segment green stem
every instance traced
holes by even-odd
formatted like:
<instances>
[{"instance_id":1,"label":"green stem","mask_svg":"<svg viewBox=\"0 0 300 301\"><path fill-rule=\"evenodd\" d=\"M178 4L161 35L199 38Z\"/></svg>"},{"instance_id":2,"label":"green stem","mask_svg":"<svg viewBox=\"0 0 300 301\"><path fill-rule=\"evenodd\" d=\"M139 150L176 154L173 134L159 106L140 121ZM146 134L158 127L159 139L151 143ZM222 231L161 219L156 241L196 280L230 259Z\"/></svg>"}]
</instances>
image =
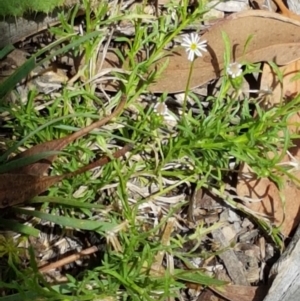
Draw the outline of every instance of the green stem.
<instances>
[{"instance_id":1,"label":"green stem","mask_svg":"<svg viewBox=\"0 0 300 301\"><path fill-rule=\"evenodd\" d=\"M185 91L184 99L183 104L183 111L182 115L184 115L186 110L187 100L187 98L189 90L190 82L192 73L195 60L195 59L191 62L190 67L187 83Z\"/></svg>"}]
</instances>

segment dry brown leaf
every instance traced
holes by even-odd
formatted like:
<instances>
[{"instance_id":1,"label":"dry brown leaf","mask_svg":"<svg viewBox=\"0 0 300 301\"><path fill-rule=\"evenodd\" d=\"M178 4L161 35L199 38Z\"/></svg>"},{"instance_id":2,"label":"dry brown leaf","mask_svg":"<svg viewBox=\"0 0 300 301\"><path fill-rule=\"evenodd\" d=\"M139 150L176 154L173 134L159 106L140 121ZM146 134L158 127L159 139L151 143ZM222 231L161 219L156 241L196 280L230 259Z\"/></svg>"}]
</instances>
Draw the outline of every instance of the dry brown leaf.
<instances>
[{"instance_id":1,"label":"dry brown leaf","mask_svg":"<svg viewBox=\"0 0 300 301\"><path fill-rule=\"evenodd\" d=\"M281 102L282 97L293 98L299 93L300 89L300 79L296 80L291 80L300 72L300 60L297 60L283 67L279 68L283 73L283 83L281 84L278 79L276 75L268 64L264 64L263 70L263 74L261 79L260 88L265 90L272 89L272 95L269 101L273 104L277 104Z\"/></svg>"},{"instance_id":2,"label":"dry brown leaf","mask_svg":"<svg viewBox=\"0 0 300 301\"><path fill-rule=\"evenodd\" d=\"M249 11L232 14L227 18L218 22L202 35L201 40L207 40L208 48L208 52L204 53L202 57L196 59L192 76L190 87L193 88L204 84L220 76L224 63L223 58L225 49L222 37L222 31L226 33L231 41L232 51L232 59L239 62L246 61L252 62L273 61L279 65L285 65L299 58L300 58L300 22L295 21L275 13L256 10L258 11ZM150 86L151 92L163 92L167 91L173 93L185 90L190 67L185 50L180 46L168 54L168 57L161 59L159 64L164 62L168 59L169 63L158 81ZM103 68L122 67L117 56L112 52L106 53L105 63ZM115 90L117 87L113 82L106 85L107 89ZM251 40L245 50L244 48L250 36ZM142 60L146 57L142 53Z\"/></svg>"},{"instance_id":3,"label":"dry brown leaf","mask_svg":"<svg viewBox=\"0 0 300 301\"><path fill-rule=\"evenodd\" d=\"M269 216L276 225L280 225L284 216L282 201L277 186L267 178L264 178L259 180L255 179L250 180L240 179L240 180L237 186L237 192L239 196L245 196L256 199L260 199L263 201L247 204L247 207L256 212ZM279 103L283 96L290 98L299 93L300 84L300 80L292 81L290 80L299 72L300 66L300 59L286 66L279 69L283 72L283 81L282 86L278 81L275 74L268 65L264 66L261 84L261 88L264 89L270 88L274 91L270 100L272 106ZM287 236L290 234L291 230L295 228L300 221L300 188L291 182L289 178L283 176L284 188L282 192L286 201L285 216L285 220L282 226L282 233ZM300 118L299 113L292 116L289 120L290 125L288 127L291 133L297 132L298 128L295 124L300 124ZM296 141L293 141L296 146L289 150L296 160L300 162L300 140ZM280 162L290 162L291 160L287 154ZM249 171L247 166L245 164L240 172L245 173ZM298 179L300 176L300 171L298 171L293 173Z\"/></svg>"},{"instance_id":4,"label":"dry brown leaf","mask_svg":"<svg viewBox=\"0 0 300 301\"><path fill-rule=\"evenodd\" d=\"M71 134L71 135L58 139L50 141L45 142L41 144L35 146L15 156L12 160L32 156L43 152L52 151L59 151L75 140L87 134L94 129L102 126L109 122L113 118L119 114L123 109L125 105L126 101L126 97L122 96L121 100L117 107L110 115L105 117L78 131ZM56 156L51 156L35 163L13 170L9 173L18 174L26 174L30 175L41 176L45 174L48 170Z\"/></svg>"},{"instance_id":5,"label":"dry brown leaf","mask_svg":"<svg viewBox=\"0 0 300 301\"><path fill-rule=\"evenodd\" d=\"M251 286L231 285L226 285L228 286L216 287L210 287L210 289L228 300L233 301L262 301L267 293L267 289L268 290L266 286L262 286L256 287Z\"/></svg>"},{"instance_id":6,"label":"dry brown leaf","mask_svg":"<svg viewBox=\"0 0 300 301\"><path fill-rule=\"evenodd\" d=\"M202 291L200 295L196 301L227 301L229 300L222 297L220 297L213 292L207 288L203 291Z\"/></svg>"},{"instance_id":7,"label":"dry brown leaf","mask_svg":"<svg viewBox=\"0 0 300 301\"><path fill-rule=\"evenodd\" d=\"M23 203L45 191L51 186L59 182L64 179L72 177L80 174L96 167L102 166L110 161L110 157L103 157L98 160L87 165L73 172L68 173L63 175L55 176L41 176L26 174L0 174L0 208L3 208ZM114 158L119 158L132 149L132 145L126 145L121 149L115 152L113 155Z\"/></svg>"}]
</instances>

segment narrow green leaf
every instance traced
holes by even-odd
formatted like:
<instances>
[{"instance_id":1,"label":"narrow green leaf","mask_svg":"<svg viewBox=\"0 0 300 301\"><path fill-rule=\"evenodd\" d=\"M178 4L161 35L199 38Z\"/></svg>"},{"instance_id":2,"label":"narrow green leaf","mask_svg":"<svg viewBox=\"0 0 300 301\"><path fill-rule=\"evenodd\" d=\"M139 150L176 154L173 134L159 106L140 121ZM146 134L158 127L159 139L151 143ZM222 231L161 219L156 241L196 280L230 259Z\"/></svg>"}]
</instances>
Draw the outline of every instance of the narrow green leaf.
<instances>
[{"instance_id":1,"label":"narrow green leaf","mask_svg":"<svg viewBox=\"0 0 300 301\"><path fill-rule=\"evenodd\" d=\"M216 279L210 277L198 270L188 270L190 271L182 270L178 270L178 269L174 271L174 275L177 279L186 281L203 285L208 286L219 286L227 284L227 282Z\"/></svg>"},{"instance_id":2,"label":"narrow green leaf","mask_svg":"<svg viewBox=\"0 0 300 301\"><path fill-rule=\"evenodd\" d=\"M37 211L31 211L26 209L14 207L12 210L19 213L37 217L54 223L62 226L80 229L84 230L99 231L104 232L104 233L111 230L115 227L118 225L116 223L112 223L101 221L95 221L79 219L68 217L61 216L45 213L44 213Z\"/></svg>"},{"instance_id":3,"label":"narrow green leaf","mask_svg":"<svg viewBox=\"0 0 300 301\"><path fill-rule=\"evenodd\" d=\"M81 202L75 199L59 197L49 196L38 196L36 197L30 201L31 204L36 203L42 203L46 202L69 206L73 208L77 208L96 209L100 209L100 210L105 208L105 206L101 205L86 203Z\"/></svg>"},{"instance_id":4,"label":"narrow green leaf","mask_svg":"<svg viewBox=\"0 0 300 301\"><path fill-rule=\"evenodd\" d=\"M225 45L224 58L224 65L227 66L229 65L231 58L231 43L229 37L226 32L223 32L222 30L222 38Z\"/></svg>"},{"instance_id":5,"label":"narrow green leaf","mask_svg":"<svg viewBox=\"0 0 300 301\"><path fill-rule=\"evenodd\" d=\"M11 44L10 44L8 45L7 45L3 48L0 50L0 59L2 59L13 50L16 48Z\"/></svg>"},{"instance_id":6,"label":"narrow green leaf","mask_svg":"<svg viewBox=\"0 0 300 301\"><path fill-rule=\"evenodd\" d=\"M0 225L1 225L6 228L5 229L26 235L34 236L35 237L39 237L39 231L36 229L30 226L25 225L11 220L0 218Z\"/></svg>"}]
</instances>

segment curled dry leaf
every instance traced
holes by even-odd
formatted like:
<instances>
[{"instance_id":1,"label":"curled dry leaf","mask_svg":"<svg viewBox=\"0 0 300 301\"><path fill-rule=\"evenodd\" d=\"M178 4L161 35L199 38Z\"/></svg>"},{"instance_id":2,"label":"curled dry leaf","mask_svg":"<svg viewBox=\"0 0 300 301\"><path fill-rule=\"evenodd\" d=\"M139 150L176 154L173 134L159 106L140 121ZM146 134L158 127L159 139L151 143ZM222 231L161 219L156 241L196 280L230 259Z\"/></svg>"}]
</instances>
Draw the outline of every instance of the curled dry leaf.
<instances>
[{"instance_id":1,"label":"curled dry leaf","mask_svg":"<svg viewBox=\"0 0 300 301\"><path fill-rule=\"evenodd\" d=\"M272 61L279 65L285 65L300 58L300 22L294 21L288 18L275 13L255 10L237 13L231 15L227 18L218 22L202 35L201 40L207 40L208 48L208 52L204 53L203 57L196 59L191 79L190 87L193 88L204 84L220 76L225 63L223 58L225 49L222 37L222 32L226 33L231 41L232 51L231 55L232 60L240 62L245 61L251 62ZM169 52L167 56L158 62L157 68L168 59L169 63L164 71L158 81L150 86L151 92L179 92L185 89L189 73L190 66L187 60L185 49L178 47ZM120 61L112 50L106 54L105 61L103 68L117 67L121 68ZM106 84L106 88L112 90L119 89L116 84L110 82ZM145 53L141 53L141 59L145 59Z\"/></svg>"},{"instance_id":2,"label":"curled dry leaf","mask_svg":"<svg viewBox=\"0 0 300 301\"><path fill-rule=\"evenodd\" d=\"M256 199L261 199L261 202L255 202L246 204L247 207L254 211L267 216L279 227L284 217L284 211L282 202L279 191L276 185L267 178L258 179L256 178L250 179L240 178L237 187L237 192L239 196L245 196ZM277 105L281 100L283 96L286 99L291 99L299 93L300 87L300 79L292 81L292 78L299 73L300 65L300 59L284 67L279 68L283 75L283 83L279 82L276 75L269 66L265 64L261 81L261 89L272 89L273 93L269 101L270 106ZM282 193L285 198L285 219L282 225L281 230L284 235L288 236L292 230L300 223L300 188L287 177L283 175L284 187ZM300 117L300 112L289 117L289 124L288 128L291 133L296 133L299 131ZM292 141L295 146L289 150L296 161L300 162L300 139ZM289 162L293 160L287 155L282 159L281 164ZM292 173L296 178L300 178L300 171L296 170ZM247 174L248 170L248 166L244 165L241 172Z\"/></svg>"}]
</instances>

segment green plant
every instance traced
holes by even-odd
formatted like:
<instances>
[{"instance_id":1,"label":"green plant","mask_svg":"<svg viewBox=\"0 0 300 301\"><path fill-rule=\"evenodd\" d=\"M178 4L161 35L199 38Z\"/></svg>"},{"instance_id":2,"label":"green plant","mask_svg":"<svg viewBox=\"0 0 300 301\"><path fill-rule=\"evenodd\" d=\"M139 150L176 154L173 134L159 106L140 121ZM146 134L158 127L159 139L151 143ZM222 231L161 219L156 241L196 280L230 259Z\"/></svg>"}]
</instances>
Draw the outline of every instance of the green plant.
<instances>
[{"instance_id":1,"label":"green plant","mask_svg":"<svg viewBox=\"0 0 300 301\"><path fill-rule=\"evenodd\" d=\"M66 180L59 185L50 188L48 194L27 201L34 209L12 208L11 212L18 216L25 216L43 220L65 227L96 233L106 239L104 254L101 263L76 277L67 276L68 284L52 286L46 283L38 272L33 251L28 256L29 268L21 268L11 283L4 279L1 283L2 287L13 290L15 300L26 298L54 300L113 300L117 298L124 300L162 300L178 294L185 280L205 285L219 285L223 283L205 276L194 268L189 271L177 270L170 264L164 265L157 259L162 254L168 258L178 258L188 265L188 258L198 255L202 236L213 229L203 230L202 225L195 228L195 235L188 236L173 227L166 244L161 243L165 226L171 218L181 213L186 205L184 194L180 189L185 185L207 188L232 206L253 217L264 229L269 230L269 224L254 215L225 191L225 176L232 172L229 168L230 161L235 158L237 164L245 161L260 177L269 176L280 185L280 175L283 171L278 164L283 154L293 142L287 130L287 118L298 111L299 97L288 103L283 103L269 110L262 109L254 98L237 99L239 87L225 74L218 96L208 97L209 110L204 109L198 97L186 88L184 107L191 96L197 104L197 110L188 110L179 117L168 109L162 115L151 101L144 107L139 100L148 92L149 84L159 79L164 67L152 68L167 53L163 50L187 25L202 17L206 9L200 6L191 14L187 13L187 0L182 6L174 7L175 19L171 19L170 15L162 15L157 18L145 15L142 11L143 6L132 12L122 13L119 6L108 16L109 8L106 3L100 4L93 12L92 19L90 2L86 0L83 4L86 12L86 33L81 37L74 29L74 20L78 7L69 13L68 24L61 15L62 26L50 30L59 40L46 48L54 55L70 52L75 56L84 55L84 64L79 66L78 74L85 82L78 81L72 86L64 86L61 95L50 101L45 95L38 95L43 106L36 107L36 93L30 92L26 103L15 103L6 108L3 104L2 112L7 110L11 119L5 125L14 130L15 139L19 142L10 147L0 158L0 170L8 171L11 167L5 160L21 147L28 148L44 141L58 138L85 126L95 119L108 114L117 104L121 92L127 96L127 111L107 126L94 131L89 135L69 145L53 164L52 175L73 171L93 160L98 154L109 153L125 143L133 143L135 147L132 153L123 160L116 160L98 170ZM112 38L111 31L120 20L129 22L135 30L135 37L115 37L115 42L123 45L115 50L125 69L111 70L110 76L120 83L120 91L110 97L109 101L97 92L97 81L99 73L97 55L100 48L105 52ZM28 64L17 71L18 79L23 78L37 65L36 60L42 54L40 50ZM21 222L14 221L14 230L27 235L37 236L36 228L23 227ZM0 86L0 95L6 94L16 83L16 77L11 77L7 83ZM197 245L190 253L181 251L183 245L194 240L197 233ZM104 206L97 198L97 193L109 197L109 206ZM11 249L13 264L17 262L18 249ZM248 62L242 62L249 73L255 67ZM166 104L167 91L159 99L158 104ZM228 42L225 53L226 63L230 63ZM279 236L274 230L271 237L279 244ZM141 52L146 52L146 58L141 60L136 59ZM168 202L169 193L174 193L172 201ZM25 158L35 161L41 157ZM229 94L232 85L235 93ZM255 108L257 114L254 118L252 113ZM270 150L274 153L273 157L268 156ZM0 298L8 301L10 296ZM200 256L207 256L204 250ZM34 295L29 291L37 291Z\"/></svg>"}]
</instances>

